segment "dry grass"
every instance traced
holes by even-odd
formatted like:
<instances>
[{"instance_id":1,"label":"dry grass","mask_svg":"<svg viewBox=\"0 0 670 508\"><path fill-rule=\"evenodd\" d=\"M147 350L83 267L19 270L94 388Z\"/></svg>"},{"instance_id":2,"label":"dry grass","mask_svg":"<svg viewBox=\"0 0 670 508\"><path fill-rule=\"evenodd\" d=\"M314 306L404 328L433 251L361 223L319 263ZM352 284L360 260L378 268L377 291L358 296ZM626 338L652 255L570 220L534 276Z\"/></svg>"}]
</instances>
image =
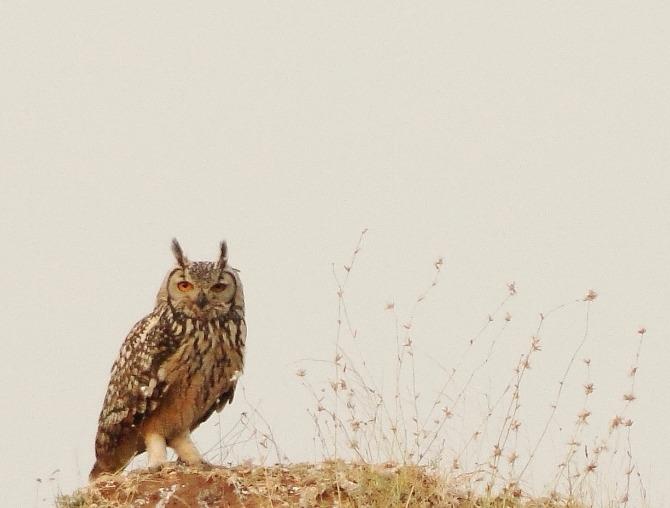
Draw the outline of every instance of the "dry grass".
<instances>
[{"instance_id":1,"label":"dry grass","mask_svg":"<svg viewBox=\"0 0 670 508\"><path fill-rule=\"evenodd\" d=\"M216 468L206 471L171 464L158 472L138 471L122 475L103 478L71 495L58 497L57 508L78 508L82 507L117 508L131 506L156 507L271 507L283 506L310 507L425 507L478 508L555 507L578 508L578 504L568 500L546 499L529 500L512 494L487 498L475 495L459 486L459 479L449 480L422 467L386 464L378 465L356 464L332 461L315 465L301 464L268 467L240 466L229 468Z\"/></svg>"},{"instance_id":2,"label":"dry grass","mask_svg":"<svg viewBox=\"0 0 670 508\"><path fill-rule=\"evenodd\" d=\"M439 380L437 389L426 386L426 361L419 367L419 357L437 353L418 349L422 339L417 325L424 305L433 295L446 265L441 257L433 263L433 274L405 312L394 301L384 306L393 326L395 350L385 353L393 359L394 379L385 381L368 363L370 352L362 353L360 347L371 338L359 332L349 306L357 300L351 286L352 275L358 268L366 234L363 230L349 261L340 267L333 266L338 308L332 375L324 379L321 367L312 373L307 365L296 373L315 403L309 412L314 424L316 445L325 459L355 460L371 464L388 461L407 465L427 465L447 477L465 479L464 486L485 500L511 494L522 498L531 486L553 499L580 499L585 506L646 506L645 490L631 450L632 405L636 399L635 382L646 328L621 334L633 338L628 388L622 396L622 406L609 418L601 414L592 417L590 407L595 389L591 368L597 360L582 356L592 341L592 310L599 296L592 288L580 296L540 313L515 355L508 345L519 342L512 324L517 285L510 281L500 302L483 318L481 327L465 341L460 354L450 355L450 365L428 370ZM565 321L571 324L570 333L559 329L561 349L554 348L552 358L544 357L545 335ZM562 366L555 379L548 379L544 367L560 358ZM538 406L537 390L552 385L556 387ZM485 398L486 404L478 413L475 401ZM578 366L585 366L583 381L579 381ZM512 362L506 366L497 356ZM568 401L566 391L574 390ZM582 402L574 405L580 394Z\"/></svg>"}]
</instances>

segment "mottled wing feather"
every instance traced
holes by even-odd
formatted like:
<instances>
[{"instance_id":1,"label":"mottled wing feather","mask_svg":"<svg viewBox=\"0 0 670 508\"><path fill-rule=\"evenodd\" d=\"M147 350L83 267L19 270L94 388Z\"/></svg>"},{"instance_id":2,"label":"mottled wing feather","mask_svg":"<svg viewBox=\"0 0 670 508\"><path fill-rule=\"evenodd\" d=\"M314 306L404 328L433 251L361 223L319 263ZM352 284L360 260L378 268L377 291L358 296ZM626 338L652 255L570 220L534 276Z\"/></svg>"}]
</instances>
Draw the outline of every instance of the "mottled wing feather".
<instances>
[{"instance_id":1,"label":"mottled wing feather","mask_svg":"<svg viewBox=\"0 0 670 508\"><path fill-rule=\"evenodd\" d=\"M232 403L237 382L234 382L230 388L219 396L211 406L204 412L203 416L199 419L191 426L190 430L192 431L205 421L212 415L214 411L220 412L224 408L227 403Z\"/></svg>"},{"instance_id":2,"label":"mottled wing feather","mask_svg":"<svg viewBox=\"0 0 670 508\"><path fill-rule=\"evenodd\" d=\"M145 317L134 326L124 341L119 355L112 368L111 377L100 416L96 444L96 453L99 455L113 449L125 435L131 432L134 427L155 410L159 400L168 387L160 368L164 361L174 352L176 344L174 338L162 324L159 313L155 312Z\"/></svg>"}]
</instances>

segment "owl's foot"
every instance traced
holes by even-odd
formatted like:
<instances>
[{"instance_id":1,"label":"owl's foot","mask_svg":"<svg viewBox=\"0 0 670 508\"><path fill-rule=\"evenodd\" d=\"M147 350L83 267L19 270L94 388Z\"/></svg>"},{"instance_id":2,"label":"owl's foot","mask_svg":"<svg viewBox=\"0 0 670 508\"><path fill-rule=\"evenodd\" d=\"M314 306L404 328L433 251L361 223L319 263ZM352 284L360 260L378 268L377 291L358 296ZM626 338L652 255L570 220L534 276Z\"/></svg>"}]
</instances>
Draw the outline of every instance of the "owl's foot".
<instances>
[{"instance_id":1,"label":"owl's foot","mask_svg":"<svg viewBox=\"0 0 670 508\"><path fill-rule=\"evenodd\" d=\"M167 462L166 440L162 435L154 432L145 434L144 438L148 456L148 468L150 472L158 472L164 467Z\"/></svg>"}]
</instances>

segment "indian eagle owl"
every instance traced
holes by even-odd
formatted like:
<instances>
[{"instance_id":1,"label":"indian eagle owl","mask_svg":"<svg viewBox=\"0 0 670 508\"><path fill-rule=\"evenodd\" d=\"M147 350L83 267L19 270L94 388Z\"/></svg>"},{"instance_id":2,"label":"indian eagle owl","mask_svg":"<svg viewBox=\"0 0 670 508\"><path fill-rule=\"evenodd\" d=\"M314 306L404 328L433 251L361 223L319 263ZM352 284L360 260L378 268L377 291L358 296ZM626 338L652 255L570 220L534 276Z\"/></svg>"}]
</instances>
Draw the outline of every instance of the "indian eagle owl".
<instances>
[{"instance_id":1,"label":"indian eagle owl","mask_svg":"<svg viewBox=\"0 0 670 508\"><path fill-rule=\"evenodd\" d=\"M243 369L246 332L243 291L238 272L228 265L226 242L221 242L219 259L215 262L191 262L185 255L176 239L171 243L176 264L168 273L158 293L155 308L131 329L111 370L111 377L100 415L95 445L96 461L90 475L92 480L104 473L114 473L124 468L134 455L147 451L149 467L157 467L166 461L166 446L173 448L181 460L189 464L199 464L203 461L189 434L216 410L220 410L233 399L237 380Z\"/></svg>"}]
</instances>

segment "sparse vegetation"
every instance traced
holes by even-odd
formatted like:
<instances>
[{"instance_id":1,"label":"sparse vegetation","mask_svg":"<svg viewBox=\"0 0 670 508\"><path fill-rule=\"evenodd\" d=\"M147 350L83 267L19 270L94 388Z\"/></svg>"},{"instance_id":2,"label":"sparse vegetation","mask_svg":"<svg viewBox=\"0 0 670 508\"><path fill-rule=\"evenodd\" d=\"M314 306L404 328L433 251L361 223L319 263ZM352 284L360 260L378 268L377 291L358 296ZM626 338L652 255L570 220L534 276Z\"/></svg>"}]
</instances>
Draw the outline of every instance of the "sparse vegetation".
<instances>
[{"instance_id":1,"label":"sparse vegetation","mask_svg":"<svg viewBox=\"0 0 670 508\"><path fill-rule=\"evenodd\" d=\"M318 507L390 507L397 506L430 507L436 506L457 508L574 507L581 506L569 500L543 499L530 500L513 494L500 494L494 497L482 497L462 488L456 478L451 481L420 466L383 464L376 465L333 462L317 464L300 464L267 467L251 466L238 466L230 468L216 468L206 471L174 465L168 466L159 472L137 471L121 476L108 476L70 496L61 496L57 502L58 508L78 508L82 507L117 508L131 506L188 507L266 507L277 506Z\"/></svg>"},{"instance_id":2,"label":"sparse vegetation","mask_svg":"<svg viewBox=\"0 0 670 508\"><path fill-rule=\"evenodd\" d=\"M230 458L224 451L225 442L254 444L258 460L205 471L171 465L158 472L135 471L114 477L105 477L72 495L58 497L59 508L139 506L259 506L339 506L343 507L438 506L460 508L628 506L645 506L645 490L632 453L630 435L633 423L630 411L636 397L635 384L646 328L637 330L628 383L619 408L602 429L592 429L593 399L597 384L592 371L593 359L581 356L591 337L591 309L599 295L594 291L540 314L521 351L513 352L507 376L499 380L501 367L490 369L511 331L512 315L508 305L517 294L515 282L509 282L501 302L485 317L479 330L466 340L461 353L449 367L442 370L432 397L425 397L417 388L415 323L420 307L438 284L445 264L441 258L434 262L434 274L405 317L392 301L385 306L395 329L392 383L381 383L358 348L358 332L351 318L348 296L349 282L365 239L364 230L348 263L340 269L332 266L337 292L337 324L334 356L326 372L303 365L295 372L298 379L311 396L314 404L307 410L314 427L314 444L324 460L316 464L292 464L280 448L269 424L255 406L251 406L207 454L209 460L222 464ZM547 323L569 309L580 318L581 328L574 343L566 340L567 363L562 367L545 407L530 410L545 415L535 434L524 433L532 388L532 365L542 365L543 337ZM555 463L554 469L543 467L544 494L530 495L528 477L548 437L555 441L556 456L542 458L542 464ZM563 408L565 390L580 390L582 403L577 407ZM488 379L491 390L481 394L482 379ZM472 403L473 399L486 401L484 409ZM582 379L574 380L578 368L583 369Z\"/></svg>"}]
</instances>

